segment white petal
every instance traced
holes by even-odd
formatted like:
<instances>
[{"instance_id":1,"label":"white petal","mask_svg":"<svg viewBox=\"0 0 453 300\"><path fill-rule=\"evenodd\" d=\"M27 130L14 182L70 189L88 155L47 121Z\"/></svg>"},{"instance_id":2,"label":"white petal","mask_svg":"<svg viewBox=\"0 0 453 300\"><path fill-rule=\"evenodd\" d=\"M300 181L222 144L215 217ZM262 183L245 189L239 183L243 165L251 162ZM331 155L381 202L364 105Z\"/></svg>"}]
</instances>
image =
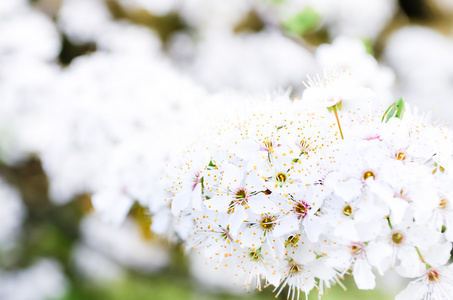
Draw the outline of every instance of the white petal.
<instances>
[{"instance_id":1,"label":"white petal","mask_svg":"<svg viewBox=\"0 0 453 300\"><path fill-rule=\"evenodd\" d=\"M314 216L306 216L304 220L303 221L303 226L306 233L310 241L314 242L318 242L319 236L327 230L327 226L322 221L320 217L316 216L312 215Z\"/></svg>"},{"instance_id":2,"label":"white petal","mask_svg":"<svg viewBox=\"0 0 453 300\"><path fill-rule=\"evenodd\" d=\"M224 213L222 212L227 212L230 204L232 200L232 196L222 195L217 195L207 200L205 200L205 206L210 210L218 211L219 212Z\"/></svg>"},{"instance_id":3,"label":"white petal","mask_svg":"<svg viewBox=\"0 0 453 300\"><path fill-rule=\"evenodd\" d=\"M239 236L241 241L241 245L244 246L257 249L258 248L260 248L263 243L265 239L263 232L263 231L256 226L250 226L245 228L241 231L240 232Z\"/></svg>"},{"instance_id":4,"label":"white petal","mask_svg":"<svg viewBox=\"0 0 453 300\"><path fill-rule=\"evenodd\" d=\"M233 214L231 214L229 221L230 233L234 236L236 236L240 228L244 223L244 222L247 218L247 214L243 208L242 207L238 207Z\"/></svg>"},{"instance_id":5,"label":"white petal","mask_svg":"<svg viewBox=\"0 0 453 300\"><path fill-rule=\"evenodd\" d=\"M391 246L385 243L370 242L368 245L366 250L367 258L371 265L375 266L378 270L383 277L384 272L391 266L392 260L391 261L393 251Z\"/></svg>"},{"instance_id":6,"label":"white petal","mask_svg":"<svg viewBox=\"0 0 453 300\"><path fill-rule=\"evenodd\" d=\"M296 218L291 217L287 217L280 220L279 220L275 226L275 227L272 232L273 236L279 237L280 236L294 232L299 229L299 223Z\"/></svg>"},{"instance_id":7,"label":"white petal","mask_svg":"<svg viewBox=\"0 0 453 300\"><path fill-rule=\"evenodd\" d=\"M118 225L122 223L126 217L134 201L129 197L120 192L111 190L95 193L92 197L92 203L94 207L104 221L110 223L114 225Z\"/></svg>"},{"instance_id":8,"label":"white petal","mask_svg":"<svg viewBox=\"0 0 453 300\"><path fill-rule=\"evenodd\" d=\"M248 203L252 212L258 214L276 212L277 208L275 204L269 199L269 197L261 193L250 197Z\"/></svg>"},{"instance_id":9,"label":"white petal","mask_svg":"<svg viewBox=\"0 0 453 300\"><path fill-rule=\"evenodd\" d=\"M358 288L362 290L365 290L374 289L376 284L375 281L375 276L372 271L370 265L363 259L357 259L354 265L353 272L352 271L353 276Z\"/></svg>"},{"instance_id":10,"label":"white petal","mask_svg":"<svg viewBox=\"0 0 453 300\"><path fill-rule=\"evenodd\" d=\"M443 265L449 261L450 257L450 253L452 249L452 243L450 242L445 242L447 243L439 244L435 244L428 249L420 249L421 252L425 261L432 266L435 267Z\"/></svg>"},{"instance_id":11,"label":"white petal","mask_svg":"<svg viewBox=\"0 0 453 300\"><path fill-rule=\"evenodd\" d=\"M427 285L424 285L413 281L401 292L395 297L395 300L414 300L423 299L427 291Z\"/></svg>"}]
</instances>

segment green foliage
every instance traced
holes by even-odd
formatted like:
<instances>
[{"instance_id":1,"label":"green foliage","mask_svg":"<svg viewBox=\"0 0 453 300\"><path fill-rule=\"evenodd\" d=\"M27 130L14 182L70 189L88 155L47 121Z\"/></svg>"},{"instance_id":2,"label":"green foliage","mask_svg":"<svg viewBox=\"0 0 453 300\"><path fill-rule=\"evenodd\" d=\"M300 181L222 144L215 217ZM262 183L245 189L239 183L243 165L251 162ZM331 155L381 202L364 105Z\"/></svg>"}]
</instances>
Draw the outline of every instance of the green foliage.
<instances>
[{"instance_id":1,"label":"green foliage","mask_svg":"<svg viewBox=\"0 0 453 300\"><path fill-rule=\"evenodd\" d=\"M283 25L285 29L289 31L298 35L303 35L315 29L318 24L319 24L320 18L319 14L311 7L307 7L295 16L285 21Z\"/></svg>"},{"instance_id":2,"label":"green foliage","mask_svg":"<svg viewBox=\"0 0 453 300\"><path fill-rule=\"evenodd\" d=\"M361 40L365 47L367 53L373 56L374 56L375 52L374 54L373 44L372 40L368 38L362 38Z\"/></svg>"},{"instance_id":3,"label":"green foliage","mask_svg":"<svg viewBox=\"0 0 453 300\"><path fill-rule=\"evenodd\" d=\"M384 114L381 121L387 123L391 118L395 117L401 119L402 119L405 111L405 106L403 98L401 98L395 102L391 105L389 107Z\"/></svg>"}]
</instances>

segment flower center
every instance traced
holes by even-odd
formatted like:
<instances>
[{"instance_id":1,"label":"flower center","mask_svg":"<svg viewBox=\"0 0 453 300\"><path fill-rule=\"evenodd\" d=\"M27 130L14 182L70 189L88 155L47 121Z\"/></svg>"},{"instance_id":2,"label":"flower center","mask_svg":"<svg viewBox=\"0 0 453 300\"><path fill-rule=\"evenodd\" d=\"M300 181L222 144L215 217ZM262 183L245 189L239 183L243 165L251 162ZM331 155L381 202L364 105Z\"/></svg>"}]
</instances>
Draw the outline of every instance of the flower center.
<instances>
[{"instance_id":1,"label":"flower center","mask_svg":"<svg viewBox=\"0 0 453 300\"><path fill-rule=\"evenodd\" d=\"M278 173L275 175L275 179L276 181L281 183L285 183L287 179L287 175L285 173L279 172L281 173Z\"/></svg>"},{"instance_id":2,"label":"flower center","mask_svg":"<svg viewBox=\"0 0 453 300\"><path fill-rule=\"evenodd\" d=\"M226 240L232 241L233 240L231 236L230 237L229 228L229 224L225 230L225 228L221 228L221 229L223 233L221 235L222 238Z\"/></svg>"},{"instance_id":3,"label":"flower center","mask_svg":"<svg viewBox=\"0 0 453 300\"><path fill-rule=\"evenodd\" d=\"M364 244L362 243L353 243L349 248L349 250L354 257L360 256L362 253L364 249Z\"/></svg>"},{"instance_id":4,"label":"flower center","mask_svg":"<svg viewBox=\"0 0 453 300\"><path fill-rule=\"evenodd\" d=\"M439 204L439 208L444 209L446 208L448 201L447 199L442 199Z\"/></svg>"},{"instance_id":5,"label":"flower center","mask_svg":"<svg viewBox=\"0 0 453 300\"><path fill-rule=\"evenodd\" d=\"M267 216L267 215L263 217L260 222L260 225L263 230L267 232L271 231L275 226L275 220L276 218L272 216Z\"/></svg>"},{"instance_id":6,"label":"flower center","mask_svg":"<svg viewBox=\"0 0 453 300\"><path fill-rule=\"evenodd\" d=\"M298 243L300 239L300 235L298 234L294 236L290 236L287 241L286 243L288 246L288 244L292 246L294 246Z\"/></svg>"},{"instance_id":7,"label":"flower center","mask_svg":"<svg viewBox=\"0 0 453 300\"><path fill-rule=\"evenodd\" d=\"M299 219L302 218L303 218L307 215L309 207L309 205L303 201L299 201L301 202L296 202L296 203L293 208L294 213L296 214Z\"/></svg>"},{"instance_id":8,"label":"flower center","mask_svg":"<svg viewBox=\"0 0 453 300\"><path fill-rule=\"evenodd\" d=\"M395 154L395 158L398 160L403 161L406 159L406 154L403 152L397 152L399 153Z\"/></svg>"},{"instance_id":9,"label":"flower center","mask_svg":"<svg viewBox=\"0 0 453 300\"><path fill-rule=\"evenodd\" d=\"M234 196L234 202L241 205L245 205L246 204L249 197L249 195L248 191L244 188L239 188L235 191Z\"/></svg>"},{"instance_id":10,"label":"flower center","mask_svg":"<svg viewBox=\"0 0 453 300\"><path fill-rule=\"evenodd\" d=\"M251 261L259 261L260 259L261 254L261 250L260 249L262 248L260 248L256 250L251 250L248 254L249 257Z\"/></svg>"},{"instance_id":11,"label":"flower center","mask_svg":"<svg viewBox=\"0 0 453 300\"><path fill-rule=\"evenodd\" d=\"M366 180L371 177L373 177L373 179L375 178L375 174L371 171L366 171L363 175L364 180Z\"/></svg>"},{"instance_id":12,"label":"flower center","mask_svg":"<svg viewBox=\"0 0 453 300\"><path fill-rule=\"evenodd\" d=\"M289 273L294 274L299 273L300 271L300 269L298 265L294 264L295 265L290 266Z\"/></svg>"},{"instance_id":13,"label":"flower center","mask_svg":"<svg viewBox=\"0 0 453 300\"><path fill-rule=\"evenodd\" d=\"M195 175L195 177L193 179L194 184L192 186L192 190L196 190L195 189L200 182L201 182L202 178L200 178L201 176L200 172L197 172Z\"/></svg>"},{"instance_id":14,"label":"flower center","mask_svg":"<svg viewBox=\"0 0 453 300\"><path fill-rule=\"evenodd\" d=\"M237 191L235 195L236 200L237 199L241 199L246 198L246 194L245 190L241 189L242 190Z\"/></svg>"},{"instance_id":15,"label":"flower center","mask_svg":"<svg viewBox=\"0 0 453 300\"><path fill-rule=\"evenodd\" d=\"M347 205L343 208L343 215L348 216L350 216L351 215L353 210L352 209L350 205L349 204Z\"/></svg>"},{"instance_id":16,"label":"flower center","mask_svg":"<svg viewBox=\"0 0 453 300\"><path fill-rule=\"evenodd\" d=\"M271 152L273 153L275 149L273 148L281 146L278 144L277 145L271 140L268 139L270 138L265 138L263 142L263 146L260 147L261 152L262 151Z\"/></svg>"},{"instance_id":17,"label":"flower center","mask_svg":"<svg viewBox=\"0 0 453 300\"><path fill-rule=\"evenodd\" d=\"M429 281L437 281L439 277L439 273L435 270L431 270L428 274L428 277Z\"/></svg>"},{"instance_id":18,"label":"flower center","mask_svg":"<svg viewBox=\"0 0 453 300\"><path fill-rule=\"evenodd\" d=\"M299 143L299 146L301 150L301 155L306 155L310 149L309 150L310 145L307 141L303 140L302 139Z\"/></svg>"},{"instance_id":19,"label":"flower center","mask_svg":"<svg viewBox=\"0 0 453 300\"><path fill-rule=\"evenodd\" d=\"M400 244L402 243L404 238L402 234L398 232L392 235L392 240L394 244Z\"/></svg>"}]
</instances>

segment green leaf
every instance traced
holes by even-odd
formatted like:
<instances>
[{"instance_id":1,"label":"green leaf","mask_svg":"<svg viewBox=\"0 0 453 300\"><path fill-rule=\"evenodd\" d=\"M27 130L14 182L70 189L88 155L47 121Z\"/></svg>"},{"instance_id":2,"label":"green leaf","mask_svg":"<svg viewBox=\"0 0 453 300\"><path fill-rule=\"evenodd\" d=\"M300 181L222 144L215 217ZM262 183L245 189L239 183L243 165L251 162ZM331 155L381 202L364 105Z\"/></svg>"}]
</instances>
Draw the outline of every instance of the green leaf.
<instances>
[{"instance_id":1,"label":"green leaf","mask_svg":"<svg viewBox=\"0 0 453 300\"><path fill-rule=\"evenodd\" d=\"M211 161L210 161L207 168L209 170L215 169L216 167L216 165Z\"/></svg>"},{"instance_id":2,"label":"green leaf","mask_svg":"<svg viewBox=\"0 0 453 300\"><path fill-rule=\"evenodd\" d=\"M361 40L365 47L367 53L373 56L374 56L375 52L374 54L373 44L372 40L368 38L362 38Z\"/></svg>"},{"instance_id":3,"label":"green leaf","mask_svg":"<svg viewBox=\"0 0 453 300\"><path fill-rule=\"evenodd\" d=\"M303 10L293 17L287 20L283 23L283 27L287 30L291 32L299 35L303 35L312 30L319 24L320 18L319 14L311 7L308 7Z\"/></svg>"},{"instance_id":4,"label":"green leaf","mask_svg":"<svg viewBox=\"0 0 453 300\"><path fill-rule=\"evenodd\" d=\"M387 123L391 118L395 117L401 119L402 119L404 114L405 108L405 106L403 98L401 98L395 102L391 105L389 107L384 114L381 121Z\"/></svg>"},{"instance_id":5,"label":"green leaf","mask_svg":"<svg viewBox=\"0 0 453 300\"><path fill-rule=\"evenodd\" d=\"M327 109L330 113L334 111L341 111L342 107L342 101L341 101L337 103L336 104L329 107L327 107Z\"/></svg>"}]
</instances>

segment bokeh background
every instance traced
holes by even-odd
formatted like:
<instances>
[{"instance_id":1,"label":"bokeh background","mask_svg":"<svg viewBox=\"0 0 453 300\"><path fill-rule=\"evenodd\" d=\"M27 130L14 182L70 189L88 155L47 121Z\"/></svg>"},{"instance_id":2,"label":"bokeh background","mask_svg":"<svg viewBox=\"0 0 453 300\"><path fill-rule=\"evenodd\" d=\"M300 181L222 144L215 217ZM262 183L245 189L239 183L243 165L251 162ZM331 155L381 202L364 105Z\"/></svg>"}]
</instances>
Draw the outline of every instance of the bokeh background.
<instances>
[{"instance_id":1,"label":"bokeh background","mask_svg":"<svg viewBox=\"0 0 453 300\"><path fill-rule=\"evenodd\" d=\"M276 90L286 90L293 97L300 96L304 87L301 80L330 66L353 68L365 83L390 103L402 96L413 106L430 113L435 121L453 121L453 0L81 0L0 0L0 300L76 300L251 299L274 299L270 287L261 292L245 291L240 283L233 283L226 271L214 271L198 256L186 252L175 234L167 231L162 216L154 217L161 207L155 203L157 183L167 162L190 141L190 135L181 134L182 127L190 127L203 105L216 99L247 95L261 97ZM323 299L391 299L407 284L390 272L378 280L376 291L357 291L350 277L345 278L346 292L337 285Z\"/></svg>"}]
</instances>

